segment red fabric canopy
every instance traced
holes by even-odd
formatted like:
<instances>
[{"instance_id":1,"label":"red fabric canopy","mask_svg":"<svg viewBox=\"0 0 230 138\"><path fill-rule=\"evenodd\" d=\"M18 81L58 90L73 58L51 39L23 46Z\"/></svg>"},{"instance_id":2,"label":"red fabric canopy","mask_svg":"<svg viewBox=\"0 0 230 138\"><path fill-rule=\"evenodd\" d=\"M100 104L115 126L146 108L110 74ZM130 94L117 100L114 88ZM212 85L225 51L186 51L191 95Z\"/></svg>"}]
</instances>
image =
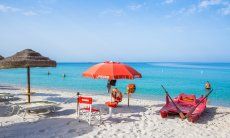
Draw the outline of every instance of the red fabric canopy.
<instances>
[{"instance_id":1,"label":"red fabric canopy","mask_svg":"<svg viewBox=\"0 0 230 138\"><path fill-rule=\"evenodd\" d=\"M91 67L83 73L83 76L86 77L94 78L95 79L102 78L110 80L123 79L128 79L141 78L142 76L141 74L131 67L127 65L117 62L103 62L105 63L100 63L95 65Z\"/></svg>"}]
</instances>

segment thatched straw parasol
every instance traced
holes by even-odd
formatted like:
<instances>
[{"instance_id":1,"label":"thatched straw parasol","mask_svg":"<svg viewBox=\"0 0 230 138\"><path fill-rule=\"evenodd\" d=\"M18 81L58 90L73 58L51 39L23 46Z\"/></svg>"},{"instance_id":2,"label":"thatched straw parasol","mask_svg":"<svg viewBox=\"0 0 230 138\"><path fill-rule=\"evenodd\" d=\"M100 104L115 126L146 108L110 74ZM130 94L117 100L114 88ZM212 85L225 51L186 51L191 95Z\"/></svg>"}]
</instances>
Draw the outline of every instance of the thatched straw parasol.
<instances>
[{"instance_id":1,"label":"thatched straw parasol","mask_svg":"<svg viewBox=\"0 0 230 138\"><path fill-rule=\"evenodd\" d=\"M42 55L37 52L34 51L30 49L26 49L22 51L21 51L10 57L8 57L0 61L0 67L1 69L18 68L27 68L27 84L28 90L27 88L28 96L28 102L30 103L30 68L33 67L56 67L56 61L51 60L47 57L42 56Z\"/></svg>"},{"instance_id":2,"label":"thatched straw parasol","mask_svg":"<svg viewBox=\"0 0 230 138\"><path fill-rule=\"evenodd\" d=\"M0 55L0 60L4 59L5 58Z\"/></svg>"}]
</instances>

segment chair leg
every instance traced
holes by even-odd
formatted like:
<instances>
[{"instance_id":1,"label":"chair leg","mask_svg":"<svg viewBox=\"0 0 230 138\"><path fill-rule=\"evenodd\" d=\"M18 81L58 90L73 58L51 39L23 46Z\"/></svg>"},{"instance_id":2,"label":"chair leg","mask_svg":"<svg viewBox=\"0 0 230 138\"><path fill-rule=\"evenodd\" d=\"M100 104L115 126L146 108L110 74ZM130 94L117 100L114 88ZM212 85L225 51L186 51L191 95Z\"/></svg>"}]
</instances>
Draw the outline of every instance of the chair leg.
<instances>
[{"instance_id":1,"label":"chair leg","mask_svg":"<svg viewBox=\"0 0 230 138\"><path fill-rule=\"evenodd\" d=\"M27 113L27 110L24 111L23 120L25 120L25 117Z\"/></svg>"},{"instance_id":2,"label":"chair leg","mask_svg":"<svg viewBox=\"0 0 230 138\"><path fill-rule=\"evenodd\" d=\"M89 125L91 125L91 111L89 114Z\"/></svg>"}]
</instances>

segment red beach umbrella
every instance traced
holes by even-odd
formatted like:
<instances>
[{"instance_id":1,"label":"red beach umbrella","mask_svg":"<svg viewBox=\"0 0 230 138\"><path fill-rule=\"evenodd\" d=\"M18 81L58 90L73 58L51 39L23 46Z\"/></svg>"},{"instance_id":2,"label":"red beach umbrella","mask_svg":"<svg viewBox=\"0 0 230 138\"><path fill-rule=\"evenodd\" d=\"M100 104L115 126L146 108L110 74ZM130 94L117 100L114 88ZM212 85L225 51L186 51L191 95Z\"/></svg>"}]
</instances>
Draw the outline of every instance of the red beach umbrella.
<instances>
[{"instance_id":1,"label":"red beach umbrella","mask_svg":"<svg viewBox=\"0 0 230 138\"><path fill-rule=\"evenodd\" d=\"M110 92L111 86L115 86L117 78L118 79L127 79L142 78L142 75L137 71L133 68L125 64L123 64L119 62L114 62L110 61L109 63L108 61L106 62L100 63L95 65L91 67L82 74L84 75L82 76L91 78L96 79L101 79L99 78L108 79L107 88L108 88L108 92ZM128 107L129 105L129 93L128 95ZM111 95L111 100L112 98L112 93Z\"/></svg>"},{"instance_id":2,"label":"red beach umbrella","mask_svg":"<svg viewBox=\"0 0 230 138\"><path fill-rule=\"evenodd\" d=\"M95 65L91 67L83 73L84 78L85 77L89 77L92 78L97 79L101 78L110 80L123 79L129 79L140 78L143 76L140 73L131 67L125 64L123 64L119 62L114 62L110 61L109 63L108 61L106 62L100 63Z\"/></svg>"}]
</instances>

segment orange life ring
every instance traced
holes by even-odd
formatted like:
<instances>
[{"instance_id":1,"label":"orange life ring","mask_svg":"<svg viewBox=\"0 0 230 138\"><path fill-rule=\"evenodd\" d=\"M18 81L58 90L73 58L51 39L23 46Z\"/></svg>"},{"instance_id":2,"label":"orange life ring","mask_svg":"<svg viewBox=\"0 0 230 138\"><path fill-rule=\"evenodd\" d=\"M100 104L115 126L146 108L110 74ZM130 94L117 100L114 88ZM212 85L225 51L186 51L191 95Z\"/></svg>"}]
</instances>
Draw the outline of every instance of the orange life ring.
<instances>
[{"instance_id":1,"label":"orange life ring","mask_svg":"<svg viewBox=\"0 0 230 138\"><path fill-rule=\"evenodd\" d=\"M116 88L113 89L111 94L114 99L115 102L121 102L123 97L122 93Z\"/></svg>"},{"instance_id":2,"label":"orange life ring","mask_svg":"<svg viewBox=\"0 0 230 138\"><path fill-rule=\"evenodd\" d=\"M127 87L127 93L130 94L134 93L136 89L136 88L135 84L129 84Z\"/></svg>"}]
</instances>

